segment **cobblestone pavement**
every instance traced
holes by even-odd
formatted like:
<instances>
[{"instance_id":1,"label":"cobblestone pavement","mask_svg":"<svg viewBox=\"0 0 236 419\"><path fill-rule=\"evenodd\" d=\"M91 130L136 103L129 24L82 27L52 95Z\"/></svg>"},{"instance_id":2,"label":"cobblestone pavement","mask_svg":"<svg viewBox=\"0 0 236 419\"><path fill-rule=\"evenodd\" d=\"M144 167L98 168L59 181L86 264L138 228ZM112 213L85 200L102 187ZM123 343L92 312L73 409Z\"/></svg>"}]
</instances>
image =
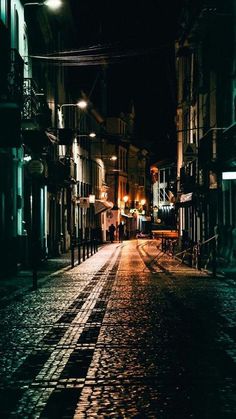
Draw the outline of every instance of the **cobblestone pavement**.
<instances>
[{"instance_id":1,"label":"cobblestone pavement","mask_svg":"<svg viewBox=\"0 0 236 419\"><path fill-rule=\"evenodd\" d=\"M29 267L28 269L22 269L16 274L9 276L0 276L0 306L2 307L8 304L15 299L19 298L23 295L28 291L32 290L33 284L33 275L32 271ZM70 269L71 265L71 253L69 252L54 258L51 258L45 261L38 267L37 276L37 283L38 287L42 286L47 279L55 273L60 270L62 271Z\"/></svg>"},{"instance_id":2,"label":"cobblestone pavement","mask_svg":"<svg viewBox=\"0 0 236 419\"><path fill-rule=\"evenodd\" d=\"M155 241L135 240L119 244L115 243L103 247L100 251L80 265L52 277L36 291L27 293L18 301L9 304L1 309L0 364L0 418L136 418L181 419L189 418L208 419L232 419L236 417L236 346L236 289L234 280L214 279L180 264L160 252Z\"/></svg>"}]
</instances>

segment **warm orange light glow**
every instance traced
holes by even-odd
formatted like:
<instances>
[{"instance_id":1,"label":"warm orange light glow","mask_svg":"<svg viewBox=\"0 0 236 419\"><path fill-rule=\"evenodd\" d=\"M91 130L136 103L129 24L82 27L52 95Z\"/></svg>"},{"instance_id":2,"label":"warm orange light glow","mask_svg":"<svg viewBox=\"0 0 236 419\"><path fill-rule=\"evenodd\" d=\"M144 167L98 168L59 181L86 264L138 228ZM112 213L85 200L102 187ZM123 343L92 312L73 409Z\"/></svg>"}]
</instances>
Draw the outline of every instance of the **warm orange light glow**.
<instances>
[{"instance_id":1,"label":"warm orange light glow","mask_svg":"<svg viewBox=\"0 0 236 419\"><path fill-rule=\"evenodd\" d=\"M142 199L141 201L141 205L145 205L146 201L146 199Z\"/></svg>"},{"instance_id":2,"label":"warm orange light glow","mask_svg":"<svg viewBox=\"0 0 236 419\"><path fill-rule=\"evenodd\" d=\"M110 157L110 160L115 161L117 160L117 156L113 155Z\"/></svg>"},{"instance_id":3,"label":"warm orange light glow","mask_svg":"<svg viewBox=\"0 0 236 419\"><path fill-rule=\"evenodd\" d=\"M89 202L91 203L95 203L95 195L91 194L89 196Z\"/></svg>"},{"instance_id":4,"label":"warm orange light glow","mask_svg":"<svg viewBox=\"0 0 236 419\"><path fill-rule=\"evenodd\" d=\"M123 197L123 200L125 203L128 202L129 197L127 195Z\"/></svg>"}]
</instances>

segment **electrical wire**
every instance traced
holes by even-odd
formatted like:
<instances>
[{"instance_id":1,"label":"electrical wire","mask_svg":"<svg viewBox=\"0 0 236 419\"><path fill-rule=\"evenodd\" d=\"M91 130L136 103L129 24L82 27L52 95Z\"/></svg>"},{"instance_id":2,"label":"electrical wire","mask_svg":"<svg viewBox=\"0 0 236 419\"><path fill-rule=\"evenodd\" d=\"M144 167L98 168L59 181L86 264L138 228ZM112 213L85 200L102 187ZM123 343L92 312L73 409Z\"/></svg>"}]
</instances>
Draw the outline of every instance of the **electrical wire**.
<instances>
[{"instance_id":1,"label":"electrical wire","mask_svg":"<svg viewBox=\"0 0 236 419\"><path fill-rule=\"evenodd\" d=\"M39 55L31 55L31 58L47 62L52 64L66 66L86 66L112 64L118 63L123 60L134 57L148 55L153 55L157 54L160 50L169 48L173 45L167 44L161 45L157 47L145 47L137 48L136 46L132 47L124 47L121 45L103 44L105 45L97 44L99 45L90 46L86 48L82 48L75 50L61 51L49 54Z\"/></svg>"}]
</instances>

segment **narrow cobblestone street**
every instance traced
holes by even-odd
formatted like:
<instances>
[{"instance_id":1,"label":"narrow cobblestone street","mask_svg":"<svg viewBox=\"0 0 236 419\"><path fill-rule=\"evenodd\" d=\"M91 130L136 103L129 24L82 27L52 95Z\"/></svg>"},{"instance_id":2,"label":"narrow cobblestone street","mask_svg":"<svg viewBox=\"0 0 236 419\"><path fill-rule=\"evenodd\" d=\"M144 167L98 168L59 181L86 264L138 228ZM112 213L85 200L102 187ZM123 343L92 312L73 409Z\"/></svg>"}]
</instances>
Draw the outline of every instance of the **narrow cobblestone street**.
<instances>
[{"instance_id":1,"label":"narrow cobblestone street","mask_svg":"<svg viewBox=\"0 0 236 419\"><path fill-rule=\"evenodd\" d=\"M1 308L0 409L0 418L134 418L183 419L187 418L210 419L232 419L236 417L236 311L236 289L234 280L221 278L213 279L205 273L194 270L162 254L154 240L135 240L105 245L100 251L74 269L62 271L45 281L38 290L29 292Z\"/></svg>"}]
</instances>

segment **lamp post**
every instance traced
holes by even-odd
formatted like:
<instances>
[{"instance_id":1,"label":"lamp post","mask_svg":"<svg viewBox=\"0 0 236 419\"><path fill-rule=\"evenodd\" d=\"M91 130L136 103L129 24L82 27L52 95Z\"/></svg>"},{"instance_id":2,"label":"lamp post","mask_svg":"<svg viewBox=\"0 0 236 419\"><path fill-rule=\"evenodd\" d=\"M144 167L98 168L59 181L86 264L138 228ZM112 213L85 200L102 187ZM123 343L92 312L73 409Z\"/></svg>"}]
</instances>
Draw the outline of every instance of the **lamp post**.
<instances>
[{"instance_id":1,"label":"lamp post","mask_svg":"<svg viewBox=\"0 0 236 419\"><path fill-rule=\"evenodd\" d=\"M76 103L64 103L60 105L58 105L58 113L59 125L62 127L60 128L64 128L63 108L76 108L82 111L85 111L88 105L87 101L81 99ZM80 125L78 124L77 123L77 119L75 124L73 128L76 130L77 130L77 125ZM90 136L92 137L96 136L96 134L92 132ZM79 121L80 123L80 120Z\"/></svg>"},{"instance_id":2,"label":"lamp post","mask_svg":"<svg viewBox=\"0 0 236 419\"><path fill-rule=\"evenodd\" d=\"M70 202L67 202L67 209L70 216L70 223L69 221L70 228L69 235L70 233L70 238L71 260L71 267L74 268L74 255L76 236L78 236L78 261L80 264L80 254L79 231L79 210L80 208L78 204L78 234L76 234L76 229L75 224L76 220L75 209L75 202L72 195L70 195ZM63 109L68 108L73 108L78 109L82 111L85 111L87 107L87 102L82 99L75 103L64 103L58 106L59 113L58 115L61 127L64 127ZM77 129L79 125L80 121L76 113L76 119L74 119L73 127L72 129L77 132ZM88 136L92 138L96 136L92 131L90 134L82 135L88 137Z\"/></svg>"}]
</instances>

